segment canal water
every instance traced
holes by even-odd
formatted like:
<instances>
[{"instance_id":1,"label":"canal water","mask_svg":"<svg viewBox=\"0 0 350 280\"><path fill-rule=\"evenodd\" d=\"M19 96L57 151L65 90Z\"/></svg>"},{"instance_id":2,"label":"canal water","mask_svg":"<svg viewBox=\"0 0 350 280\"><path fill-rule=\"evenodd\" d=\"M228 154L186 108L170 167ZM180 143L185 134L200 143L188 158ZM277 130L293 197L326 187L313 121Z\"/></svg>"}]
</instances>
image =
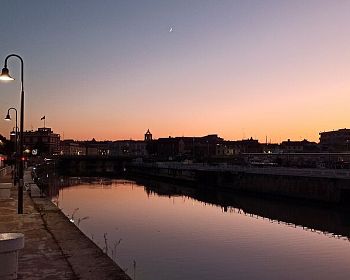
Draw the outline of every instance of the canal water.
<instances>
[{"instance_id":1,"label":"canal water","mask_svg":"<svg viewBox=\"0 0 350 280\"><path fill-rule=\"evenodd\" d=\"M52 199L73 222L90 238L105 251L134 279L144 280L165 279L171 280L182 279L350 279L350 219L347 211L330 209L316 205L312 206L224 193L188 188L182 186L148 181L115 180L99 178L90 179L78 178L64 178L51 191Z\"/></svg>"}]
</instances>

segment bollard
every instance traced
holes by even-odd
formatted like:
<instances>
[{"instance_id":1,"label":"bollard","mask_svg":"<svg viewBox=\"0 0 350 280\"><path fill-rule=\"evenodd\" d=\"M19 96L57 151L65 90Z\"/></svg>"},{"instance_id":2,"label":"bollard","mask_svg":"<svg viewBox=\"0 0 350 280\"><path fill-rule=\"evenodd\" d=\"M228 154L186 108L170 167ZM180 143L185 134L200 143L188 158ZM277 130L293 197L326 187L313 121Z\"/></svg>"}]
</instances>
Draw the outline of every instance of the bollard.
<instances>
[{"instance_id":1,"label":"bollard","mask_svg":"<svg viewBox=\"0 0 350 280\"><path fill-rule=\"evenodd\" d=\"M24 234L20 233L0 233L0 279L7 280L13 279L17 279L18 265L18 251L24 247Z\"/></svg>"}]
</instances>

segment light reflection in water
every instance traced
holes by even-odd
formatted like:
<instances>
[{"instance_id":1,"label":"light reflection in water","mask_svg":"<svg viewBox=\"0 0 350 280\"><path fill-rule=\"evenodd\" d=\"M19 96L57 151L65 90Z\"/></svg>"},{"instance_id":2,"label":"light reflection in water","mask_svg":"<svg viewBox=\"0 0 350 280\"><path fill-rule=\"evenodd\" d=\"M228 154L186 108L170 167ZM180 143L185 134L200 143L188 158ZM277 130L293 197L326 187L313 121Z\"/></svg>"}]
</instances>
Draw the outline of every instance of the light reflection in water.
<instances>
[{"instance_id":1,"label":"light reflection in water","mask_svg":"<svg viewBox=\"0 0 350 280\"><path fill-rule=\"evenodd\" d=\"M58 196L52 199L57 201L65 214L71 217L73 213L76 223L80 219L79 227L102 248L108 247L108 254L131 276L136 275L136 279L296 279L348 279L350 275L350 268L348 264L350 249L348 240L350 224L345 221L348 216L322 208L293 205L285 205L285 202L269 201L223 193L201 192L192 189L157 183L150 183L145 186L131 181L99 179L89 183L83 182L79 185L61 189ZM331 238L334 232L343 238Z\"/></svg>"}]
</instances>

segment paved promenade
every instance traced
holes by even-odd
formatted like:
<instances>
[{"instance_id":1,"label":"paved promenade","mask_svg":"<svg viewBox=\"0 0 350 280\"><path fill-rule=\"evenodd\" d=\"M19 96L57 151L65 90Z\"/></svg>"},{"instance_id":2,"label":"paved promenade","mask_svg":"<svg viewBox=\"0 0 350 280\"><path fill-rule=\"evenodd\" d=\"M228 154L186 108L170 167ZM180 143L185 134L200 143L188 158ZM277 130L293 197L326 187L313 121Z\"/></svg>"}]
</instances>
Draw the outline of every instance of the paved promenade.
<instances>
[{"instance_id":1,"label":"paved promenade","mask_svg":"<svg viewBox=\"0 0 350 280\"><path fill-rule=\"evenodd\" d=\"M31 198L25 191L24 198L24 214L20 215L17 214L17 190L13 187L11 191L11 198L7 200L0 200L0 232L17 232L24 233L25 237L25 247L19 253L19 269L18 279L96 279L100 280L105 279L130 279L125 273L73 224L68 220L56 206L47 199L43 198ZM11 178L8 176L1 176L0 182L10 182ZM25 181L30 179L28 172L25 177Z\"/></svg>"}]
</instances>

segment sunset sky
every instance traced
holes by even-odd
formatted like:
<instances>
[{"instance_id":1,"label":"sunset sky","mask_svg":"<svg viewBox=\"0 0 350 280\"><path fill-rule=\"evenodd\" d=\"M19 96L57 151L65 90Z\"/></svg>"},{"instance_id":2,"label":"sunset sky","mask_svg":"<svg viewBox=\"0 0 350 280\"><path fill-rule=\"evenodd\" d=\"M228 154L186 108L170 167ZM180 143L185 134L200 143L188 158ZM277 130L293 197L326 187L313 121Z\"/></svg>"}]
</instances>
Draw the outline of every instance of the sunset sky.
<instances>
[{"instance_id":1,"label":"sunset sky","mask_svg":"<svg viewBox=\"0 0 350 280\"><path fill-rule=\"evenodd\" d=\"M228 140L252 137L264 142L266 137L273 142L279 142L289 138L293 140L307 139L317 141L321 131L350 127L350 1L295 0L291 1L231 0L155 0L151 1L115 0L104 1L39 0L33 1L1 0L0 54L1 68L6 55L13 53L21 55L25 63L25 129L36 129L43 125L42 116L46 115L46 125L66 139L141 139L148 128L155 138L173 136L201 136L214 133ZM0 84L0 113L5 117L8 107L19 107L20 95L20 63L12 57L8 66L16 82ZM15 122L0 121L0 134L7 137Z\"/></svg>"}]
</instances>

